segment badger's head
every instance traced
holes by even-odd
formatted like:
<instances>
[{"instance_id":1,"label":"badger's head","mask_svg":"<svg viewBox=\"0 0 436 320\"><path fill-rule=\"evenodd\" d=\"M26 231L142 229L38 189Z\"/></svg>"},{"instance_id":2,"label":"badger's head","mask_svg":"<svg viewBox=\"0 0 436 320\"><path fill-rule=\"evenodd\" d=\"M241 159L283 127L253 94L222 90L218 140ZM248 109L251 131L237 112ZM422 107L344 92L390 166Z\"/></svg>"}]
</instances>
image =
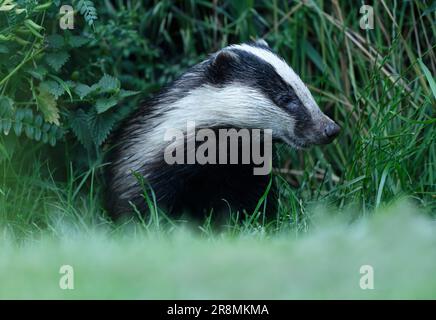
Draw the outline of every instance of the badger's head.
<instances>
[{"instance_id":1,"label":"badger's head","mask_svg":"<svg viewBox=\"0 0 436 320\"><path fill-rule=\"evenodd\" d=\"M338 134L341 128L321 111L308 89L299 77L284 60L273 53L265 41L261 40L250 44L233 45L225 48L216 53L205 63L207 82L211 84L211 89L214 93L219 92L218 96L209 97L221 106L213 110L216 116L224 117L231 124L243 127L269 128L273 130L273 137L297 148L304 148L316 144L329 144ZM207 95L202 97L204 104L209 104Z\"/></svg>"}]
</instances>

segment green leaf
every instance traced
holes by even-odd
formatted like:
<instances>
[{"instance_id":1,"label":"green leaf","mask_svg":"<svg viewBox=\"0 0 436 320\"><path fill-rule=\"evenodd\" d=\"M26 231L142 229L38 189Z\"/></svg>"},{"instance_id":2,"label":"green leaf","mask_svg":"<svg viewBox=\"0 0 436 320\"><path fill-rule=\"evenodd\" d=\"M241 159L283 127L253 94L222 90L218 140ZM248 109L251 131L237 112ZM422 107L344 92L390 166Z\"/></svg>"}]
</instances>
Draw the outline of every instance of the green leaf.
<instances>
[{"instance_id":1,"label":"green leaf","mask_svg":"<svg viewBox=\"0 0 436 320\"><path fill-rule=\"evenodd\" d=\"M85 84L79 83L74 88L75 93L79 96L81 100L85 97L90 93L93 91L91 87Z\"/></svg>"},{"instance_id":2,"label":"green leaf","mask_svg":"<svg viewBox=\"0 0 436 320\"><path fill-rule=\"evenodd\" d=\"M64 81L60 78L54 75L49 75L49 77L55 80L63 89L69 96L71 100L73 99L72 94L70 88L75 86L74 82L70 81Z\"/></svg>"},{"instance_id":3,"label":"green leaf","mask_svg":"<svg viewBox=\"0 0 436 320\"><path fill-rule=\"evenodd\" d=\"M61 52L51 53L47 54L46 57L46 61L57 73L61 68L68 60L70 56L69 55L69 54L63 51L59 51Z\"/></svg>"},{"instance_id":4,"label":"green leaf","mask_svg":"<svg viewBox=\"0 0 436 320\"><path fill-rule=\"evenodd\" d=\"M121 89L119 95L120 98L124 98L136 95L140 93L139 91L134 91Z\"/></svg>"},{"instance_id":5,"label":"green leaf","mask_svg":"<svg viewBox=\"0 0 436 320\"><path fill-rule=\"evenodd\" d=\"M41 115L38 114L35 118L34 123L35 127L40 128L42 126L43 122L43 117L42 119Z\"/></svg>"},{"instance_id":6,"label":"green leaf","mask_svg":"<svg viewBox=\"0 0 436 320\"><path fill-rule=\"evenodd\" d=\"M41 83L40 86L41 89L46 91L50 93L57 99L65 93L65 89L57 82L52 80L48 80Z\"/></svg>"},{"instance_id":7,"label":"green leaf","mask_svg":"<svg viewBox=\"0 0 436 320\"><path fill-rule=\"evenodd\" d=\"M78 48L84 45L89 42L90 39L82 36L71 36L68 40L69 45L74 48Z\"/></svg>"},{"instance_id":8,"label":"green leaf","mask_svg":"<svg viewBox=\"0 0 436 320\"><path fill-rule=\"evenodd\" d=\"M109 75L105 74L104 74L97 84L101 92L107 93L111 93L118 92L120 88L120 84L119 80Z\"/></svg>"},{"instance_id":9,"label":"green leaf","mask_svg":"<svg viewBox=\"0 0 436 320\"><path fill-rule=\"evenodd\" d=\"M83 16L88 24L88 25L92 25L97 18L97 12L94 5L92 1L88 0L80 0L78 4L77 3L77 7L79 11Z\"/></svg>"},{"instance_id":10,"label":"green leaf","mask_svg":"<svg viewBox=\"0 0 436 320\"><path fill-rule=\"evenodd\" d=\"M51 35L46 38L49 48L59 49L63 47L65 43L64 38L60 35L56 34L52 34L54 35Z\"/></svg>"},{"instance_id":11,"label":"green leaf","mask_svg":"<svg viewBox=\"0 0 436 320\"><path fill-rule=\"evenodd\" d=\"M55 146L56 142L56 137L54 136L49 136L49 143L51 146Z\"/></svg>"},{"instance_id":12,"label":"green leaf","mask_svg":"<svg viewBox=\"0 0 436 320\"><path fill-rule=\"evenodd\" d=\"M432 5L431 5L423 12L422 16L426 16L432 14L434 12L436 12L436 2L433 2Z\"/></svg>"},{"instance_id":13,"label":"green leaf","mask_svg":"<svg viewBox=\"0 0 436 320\"><path fill-rule=\"evenodd\" d=\"M42 81L46 75L47 73L47 69L40 65L36 67L26 71L36 79Z\"/></svg>"},{"instance_id":14,"label":"green leaf","mask_svg":"<svg viewBox=\"0 0 436 320\"><path fill-rule=\"evenodd\" d=\"M15 121L14 126L14 131L17 136L20 136L22 132L23 123L19 121Z\"/></svg>"},{"instance_id":15,"label":"green leaf","mask_svg":"<svg viewBox=\"0 0 436 320\"><path fill-rule=\"evenodd\" d=\"M42 133L40 129L36 128L35 131L34 135L34 139L37 141L40 141L41 139L41 137Z\"/></svg>"},{"instance_id":16,"label":"green leaf","mask_svg":"<svg viewBox=\"0 0 436 320\"><path fill-rule=\"evenodd\" d=\"M83 109L78 109L78 110L69 114L70 123L69 124L72 131L82 145L88 148L91 146L91 142L93 141L90 126L89 115L82 110Z\"/></svg>"},{"instance_id":17,"label":"green leaf","mask_svg":"<svg viewBox=\"0 0 436 320\"><path fill-rule=\"evenodd\" d=\"M110 112L111 113L97 114L95 111L90 113L90 125L92 132L93 140L96 146L100 146L108 137L113 127L116 122L117 118L114 113Z\"/></svg>"},{"instance_id":18,"label":"green leaf","mask_svg":"<svg viewBox=\"0 0 436 320\"><path fill-rule=\"evenodd\" d=\"M0 96L0 116L2 116L11 117L13 113L14 109L13 105L14 103L14 101L10 98L6 96Z\"/></svg>"},{"instance_id":19,"label":"green leaf","mask_svg":"<svg viewBox=\"0 0 436 320\"><path fill-rule=\"evenodd\" d=\"M79 109L69 115L71 129L81 144L87 148L91 147L92 145L99 146L106 140L118 118L115 113L109 113L99 114L94 110L87 112L81 109Z\"/></svg>"},{"instance_id":20,"label":"green leaf","mask_svg":"<svg viewBox=\"0 0 436 320\"><path fill-rule=\"evenodd\" d=\"M60 117L59 110L57 106L55 98L52 94L40 87L39 90L40 91L36 98L37 105L40 111L43 113L45 121L51 123L58 125L61 123L59 121Z\"/></svg>"},{"instance_id":21,"label":"green leaf","mask_svg":"<svg viewBox=\"0 0 436 320\"><path fill-rule=\"evenodd\" d=\"M418 59L419 64L425 75L432 91L433 95L433 96L436 100L436 84L435 80L432 75L430 71L427 67L422 61L421 59Z\"/></svg>"},{"instance_id":22,"label":"green leaf","mask_svg":"<svg viewBox=\"0 0 436 320\"><path fill-rule=\"evenodd\" d=\"M307 54L320 71L324 73L327 72L327 67L324 62L319 52L313 47L309 41L304 41L304 44Z\"/></svg>"},{"instance_id":23,"label":"green leaf","mask_svg":"<svg viewBox=\"0 0 436 320\"><path fill-rule=\"evenodd\" d=\"M12 126L12 120L9 118L5 118L7 119L2 119L2 128L5 135L8 135Z\"/></svg>"},{"instance_id":24,"label":"green leaf","mask_svg":"<svg viewBox=\"0 0 436 320\"><path fill-rule=\"evenodd\" d=\"M42 127L42 131L44 132L48 132L51 128L52 125L48 124L50 123L45 122Z\"/></svg>"},{"instance_id":25,"label":"green leaf","mask_svg":"<svg viewBox=\"0 0 436 320\"><path fill-rule=\"evenodd\" d=\"M25 111L27 109L21 108L17 108L16 112L15 113L15 120L20 122L24 119Z\"/></svg>"},{"instance_id":26,"label":"green leaf","mask_svg":"<svg viewBox=\"0 0 436 320\"><path fill-rule=\"evenodd\" d=\"M376 208L378 208L381 202L382 195L384 186L389 173L390 167L389 163L384 169L382 173L381 179L378 187L376 201Z\"/></svg>"},{"instance_id":27,"label":"green leaf","mask_svg":"<svg viewBox=\"0 0 436 320\"><path fill-rule=\"evenodd\" d=\"M24 108L26 109L23 109L23 119L22 117L23 122L28 123L32 123L33 119L33 113L32 109L28 108Z\"/></svg>"},{"instance_id":28,"label":"green leaf","mask_svg":"<svg viewBox=\"0 0 436 320\"><path fill-rule=\"evenodd\" d=\"M34 130L33 126L27 124L24 128L25 128L25 133L27 137L27 138L32 139L34 139Z\"/></svg>"},{"instance_id":29,"label":"green leaf","mask_svg":"<svg viewBox=\"0 0 436 320\"><path fill-rule=\"evenodd\" d=\"M109 98L101 98L97 100L95 106L98 113L102 113L108 110L114 106L118 103L118 99L115 97L111 97Z\"/></svg>"}]
</instances>

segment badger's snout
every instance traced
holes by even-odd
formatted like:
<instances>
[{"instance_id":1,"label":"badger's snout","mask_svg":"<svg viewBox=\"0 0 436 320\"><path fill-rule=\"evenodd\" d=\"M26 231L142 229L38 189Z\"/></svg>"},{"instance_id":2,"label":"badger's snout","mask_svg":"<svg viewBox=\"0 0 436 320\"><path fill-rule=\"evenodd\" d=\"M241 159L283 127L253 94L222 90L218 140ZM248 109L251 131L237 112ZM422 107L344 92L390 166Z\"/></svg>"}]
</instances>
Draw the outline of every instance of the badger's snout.
<instances>
[{"instance_id":1,"label":"badger's snout","mask_svg":"<svg viewBox=\"0 0 436 320\"><path fill-rule=\"evenodd\" d=\"M320 129L320 135L317 144L328 144L330 143L339 135L340 131L340 127L336 123L331 120L330 119L327 123L323 124L321 128Z\"/></svg>"},{"instance_id":2,"label":"badger's snout","mask_svg":"<svg viewBox=\"0 0 436 320\"><path fill-rule=\"evenodd\" d=\"M340 129L340 128L336 123L332 122L332 123L327 124L324 130L324 135L326 138L326 143L330 143L331 142L339 135Z\"/></svg>"}]
</instances>

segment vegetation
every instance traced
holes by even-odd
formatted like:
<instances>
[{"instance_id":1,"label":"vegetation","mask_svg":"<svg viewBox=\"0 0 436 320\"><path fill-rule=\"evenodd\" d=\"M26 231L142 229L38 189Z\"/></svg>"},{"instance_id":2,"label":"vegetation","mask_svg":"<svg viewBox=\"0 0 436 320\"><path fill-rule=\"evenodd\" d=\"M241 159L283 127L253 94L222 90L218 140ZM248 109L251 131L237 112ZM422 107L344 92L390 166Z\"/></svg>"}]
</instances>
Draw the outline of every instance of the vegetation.
<instances>
[{"instance_id":1,"label":"vegetation","mask_svg":"<svg viewBox=\"0 0 436 320\"><path fill-rule=\"evenodd\" d=\"M264 38L274 50L281 54L309 86L321 108L342 126L342 134L332 145L301 152L282 145L277 149L281 163L274 171L274 177L280 185L280 202L276 221L265 226L261 219L232 213L224 230L214 230L209 219L193 228L200 238L186 236L186 250L203 254L216 237L225 237L218 242L225 260L234 260L233 238L238 238L245 256L274 257L266 268L273 268L274 261L281 261L282 277L288 265L310 270L310 260L346 256L353 246L340 246L341 241L350 241L358 228L347 229L350 222L377 228L379 222L367 222L368 217L405 199L416 208L407 211L425 213L427 220L419 220L418 226L433 228L436 214L435 71L436 6L429 1L377 1L373 4L375 29L360 29L360 3L333 0L289 1L166 1L97 1L75 0L69 2L75 10L74 29L61 29L59 25L62 1L0 0L0 228L5 248L0 250L0 268L14 268L22 262L29 266L20 268L26 274L46 260L57 264L59 256L78 255L87 236L93 239L85 254L93 258L93 252L114 252L114 257L101 259L115 269L120 263L121 245L136 253L155 244L154 252L170 250L168 242L149 241L149 232L157 237L168 234L170 243L187 223L169 218L156 207L155 214L143 218L133 215L132 220L115 223L107 219L102 200L105 142L117 123L145 99L210 53L228 44ZM410 232L417 237L396 237L394 260L401 261L410 253L410 260L427 255L423 268L436 260L430 253L436 239L410 230L393 212L375 233L367 232L366 236L375 239L371 246L356 246L362 255L375 249L381 256L383 243L398 231L389 227L388 219L399 223L404 233ZM336 245L325 243L322 232L288 244L314 228L314 218L320 207L327 208L329 218L343 217L339 240L332 233L328 236ZM435 296L434 287L422 280L418 297ZM27 246L41 238L34 254L40 257L35 264L27 264L33 256ZM273 291L270 297L298 297L298 291ZM64 233L78 242L72 245L54 244L53 238L65 238ZM261 239L252 252L242 237ZM373 297L404 297L391 291L382 291ZM279 256L286 246L296 247L286 259ZM334 297L348 294L345 287L340 294L321 293L315 297ZM207 294L203 297L234 297L218 289L219 295ZM182 297L170 294L165 289L153 297ZM307 283L301 282L302 296L310 297L314 290L303 291ZM188 297L200 298L204 288L200 287ZM294 253L308 248L308 256L300 262L301 254ZM14 296L25 297L25 289L16 289ZM353 263L342 257L343 271ZM12 284L0 271L0 283ZM142 292L132 290L123 295L132 297ZM15 256L13 248L22 244L23 248ZM138 268L150 262L145 258L138 262ZM141 235L130 243L131 233ZM87 297L98 295L96 291L88 291ZM418 219L412 213L405 221ZM53 296L50 288L43 297ZM125 265L134 265L133 256ZM151 190L145 190L145 195L152 197ZM239 285L248 287L248 279ZM214 267L207 263L202 270ZM368 297L361 293L352 297ZM7 296L0 288L0 296Z\"/></svg>"},{"instance_id":2,"label":"vegetation","mask_svg":"<svg viewBox=\"0 0 436 320\"><path fill-rule=\"evenodd\" d=\"M361 219L350 227L341 217L333 219L329 213L319 214L313 221L315 226L308 235L296 238L294 233L286 233L271 238L264 233L245 233L234 238L211 235L199 237L181 228L166 237L129 226L115 232L109 228L84 233L82 228L67 228L64 223L54 226L58 235L54 238L47 236L18 250L12 239L0 242L0 298L39 299L56 298L129 299L357 299L416 298L427 299L436 297L436 279L434 275L434 266L436 259L436 225L404 202L388 209L377 211L377 218ZM59 283L63 274L59 272L62 265L71 265L74 269L74 290L59 290ZM361 266L370 265L374 271L374 289L361 290Z\"/></svg>"}]
</instances>

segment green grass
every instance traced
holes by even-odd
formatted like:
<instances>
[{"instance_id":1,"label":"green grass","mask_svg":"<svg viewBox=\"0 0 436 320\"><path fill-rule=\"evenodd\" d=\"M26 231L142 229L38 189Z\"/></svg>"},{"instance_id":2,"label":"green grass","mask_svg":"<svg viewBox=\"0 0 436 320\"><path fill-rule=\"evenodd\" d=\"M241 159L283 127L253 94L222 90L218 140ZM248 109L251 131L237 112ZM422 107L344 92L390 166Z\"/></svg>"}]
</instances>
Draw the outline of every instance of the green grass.
<instances>
[{"instance_id":1,"label":"green grass","mask_svg":"<svg viewBox=\"0 0 436 320\"><path fill-rule=\"evenodd\" d=\"M159 209L152 215L115 223L107 219L102 201L103 148L85 148L70 126L72 110L92 111L94 101L59 99L61 126L67 134L53 147L9 133L0 137L0 298L395 298L436 298L433 268L436 264L435 248L436 186L435 65L435 12L429 1L375 1L375 29L366 31L359 28L359 6L345 1L246 1L203 1L146 1L142 6L135 1L95 2L99 15L94 27L80 25L79 32L93 34L95 39L79 50L69 52L71 59L56 76L67 82L74 75L84 83L97 82L104 72L117 77L123 88L144 93L116 105L121 114L133 109L141 98L148 96L209 53L230 44L263 37L282 55L309 86L321 108L342 126L341 136L331 145L298 152L283 145L278 146L279 165L274 170L274 178L280 187L279 207L276 220L265 225L262 218L262 204L257 219L232 212L220 228L207 219L195 226L185 218L170 219ZM25 65L20 59L35 51L32 43L18 50L12 66L0 68L0 94L19 98L30 80L29 75L14 67ZM70 263L76 270L76 290L63 291L58 288L59 266ZM361 264L372 264L375 271L375 290L361 290L358 285ZM33 18L44 26L47 34L57 32L56 25L41 14ZM14 104L39 110L30 96ZM1 134L6 122L0 118Z\"/></svg>"},{"instance_id":2,"label":"green grass","mask_svg":"<svg viewBox=\"0 0 436 320\"><path fill-rule=\"evenodd\" d=\"M111 230L107 228L97 228L88 234L64 226L57 226L57 237L47 235L21 245L8 238L8 232L2 232L0 248L0 298L44 298L143 299L306 299L310 298L329 299L337 298L348 299L436 298L436 279L433 274L436 260L436 224L402 201L389 209L378 211L372 219L363 219L350 225L344 221L344 216L333 218L315 209L314 229L307 235L299 237L291 233L284 233L273 237L259 230L233 237L228 234L209 236L196 234L186 228L179 228L166 237L140 229ZM74 272L74 290L61 290L59 286L60 277L59 270L62 265L72 265ZM364 290L360 288L360 269L362 265L372 265L374 272L374 290Z\"/></svg>"}]
</instances>

